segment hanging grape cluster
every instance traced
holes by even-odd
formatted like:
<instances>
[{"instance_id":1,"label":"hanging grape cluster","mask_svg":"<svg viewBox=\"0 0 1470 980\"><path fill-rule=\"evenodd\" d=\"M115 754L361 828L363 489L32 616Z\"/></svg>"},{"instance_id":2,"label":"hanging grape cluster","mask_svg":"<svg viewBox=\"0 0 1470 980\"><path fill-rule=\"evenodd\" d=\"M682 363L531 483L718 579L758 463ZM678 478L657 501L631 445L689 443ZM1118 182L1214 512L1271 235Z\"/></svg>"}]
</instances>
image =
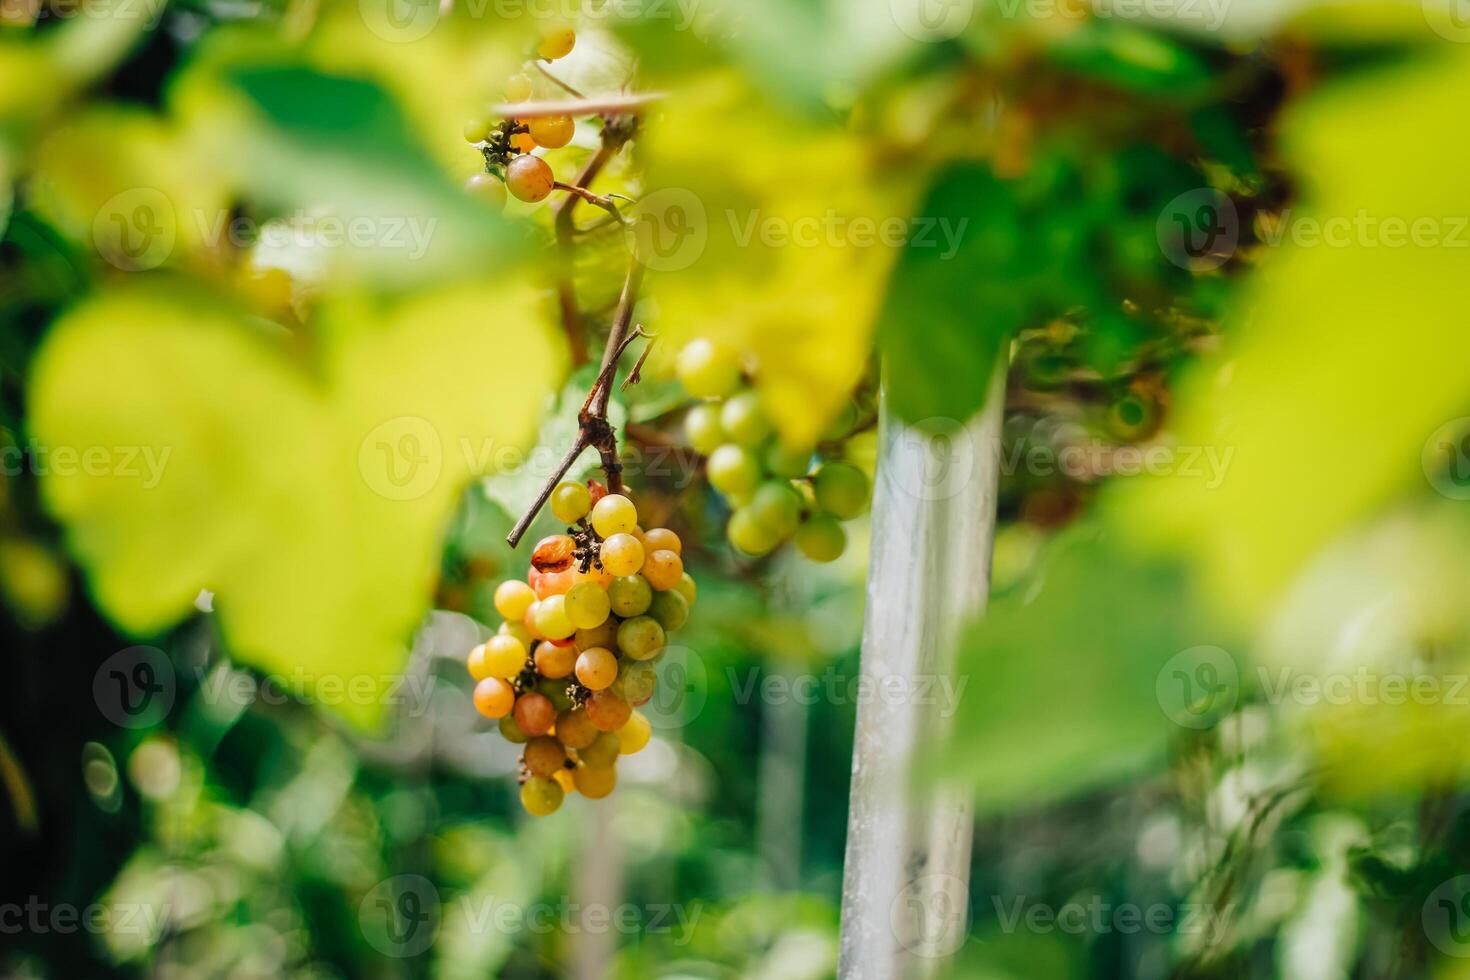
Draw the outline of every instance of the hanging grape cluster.
<instances>
[{"instance_id":1,"label":"hanging grape cluster","mask_svg":"<svg viewBox=\"0 0 1470 980\"><path fill-rule=\"evenodd\" d=\"M864 471L817 446L791 447L776 437L756 390L745 381L738 353L714 341L700 337L686 345L678 355L675 371L687 392L701 401L691 407L685 418L685 435L692 449L707 457L707 479L733 508L726 530L731 546L750 556L766 555L793 537L801 553L813 561L828 562L842 556L848 539L841 522L858 517L868 508L869 483ZM850 407L827 434L836 441L853 430L856 412Z\"/></svg>"},{"instance_id":2,"label":"hanging grape cluster","mask_svg":"<svg viewBox=\"0 0 1470 980\"><path fill-rule=\"evenodd\" d=\"M532 152L537 148L557 149L566 146L574 135L575 123L571 115L536 117L523 122L512 118L500 120L487 109L467 120L463 132L465 139L479 147L486 160L486 172L472 175L465 184L467 189L497 209L506 205L507 192L519 200L534 203L544 200L554 189L555 177L550 165ZM536 49L537 58L550 62L564 57L572 51L577 36L570 28L556 27L543 34ZM525 102L531 98L534 88L532 77L518 72L507 80L504 91L506 102Z\"/></svg>"},{"instance_id":3,"label":"hanging grape cluster","mask_svg":"<svg viewBox=\"0 0 1470 980\"><path fill-rule=\"evenodd\" d=\"M466 666L475 682L474 706L485 717L498 720L500 733L510 742L523 745L520 799L528 812L540 816L556 811L568 792L599 799L614 790L617 757L639 752L651 738L650 722L636 707L646 704L655 692L657 667L668 633L684 625L696 595L695 581L683 570L681 539L667 528L641 529L635 504L625 495L608 493L597 483L562 482L551 494L552 514L568 525L567 532L543 538L534 549L526 581L506 580L495 590L494 607L504 619L496 634L470 652Z\"/></svg>"}]
</instances>

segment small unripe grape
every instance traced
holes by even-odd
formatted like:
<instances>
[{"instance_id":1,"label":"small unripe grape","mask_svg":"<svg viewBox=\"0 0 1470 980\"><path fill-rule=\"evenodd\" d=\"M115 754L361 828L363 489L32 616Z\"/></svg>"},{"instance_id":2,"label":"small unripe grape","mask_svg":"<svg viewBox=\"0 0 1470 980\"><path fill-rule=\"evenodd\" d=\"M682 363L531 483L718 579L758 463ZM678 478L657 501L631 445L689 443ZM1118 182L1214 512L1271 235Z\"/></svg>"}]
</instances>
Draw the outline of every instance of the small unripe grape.
<instances>
[{"instance_id":1,"label":"small unripe grape","mask_svg":"<svg viewBox=\"0 0 1470 980\"><path fill-rule=\"evenodd\" d=\"M543 33L537 48L537 53L540 58L547 60L557 60L569 54L575 45L576 35L572 29L564 27L557 27Z\"/></svg>"},{"instance_id":2,"label":"small unripe grape","mask_svg":"<svg viewBox=\"0 0 1470 980\"><path fill-rule=\"evenodd\" d=\"M809 447L793 450L786 447L777 440L766 450L764 459L766 468L775 476L793 479L806 475L810 465L812 451Z\"/></svg>"},{"instance_id":3,"label":"small unripe grape","mask_svg":"<svg viewBox=\"0 0 1470 980\"><path fill-rule=\"evenodd\" d=\"M506 634L498 634L485 643L484 666L490 676L509 679L521 672L524 667L527 657L526 647L516 637Z\"/></svg>"},{"instance_id":4,"label":"small unripe grape","mask_svg":"<svg viewBox=\"0 0 1470 980\"><path fill-rule=\"evenodd\" d=\"M588 514L591 508L590 492L584 484L571 481L559 483L553 492L550 501L551 510L558 520L567 524L573 524Z\"/></svg>"},{"instance_id":5,"label":"small unripe grape","mask_svg":"<svg viewBox=\"0 0 1470 980\"><path fill-rule=\"evenodd\" d=\"M749 507L756 518L780 539L784 539L794 532L799 521L802 501L799 493L785 479L764 482L757 490Z\"/></svg>"},{"instance_id":6,"label":"small unripe grape","mask_svg":"<svg viewBox=\"0 0 1470 980\"><path fill-rule=\"evenodd\" d=\"M608 494L596 502L591 511L591 522L598 535L605 539L619 533L631 533L638 522L637 509L629 498L621 494Z\"/></svg>"},{"instance_id":7,"label":"small unripe grape","mask_svg":"<svg viewBox=\"0 0 1470 980\"><path fill-rule=\"evenodd\" d=\"M575 629L592 629L602 624L608 617L610 610L610 602L607 592L598 584L591 582L581 582L566 593L565 604L567 614Z\"/></svg>"},{"instance_id":8,"label":"small unripe grape","mask_svg":"<svg viewBox=\"0 0 1470 980\"><path fill-rule=\"evenodd\" d=\"M866 507L868 495L868 483L866 475L858 468L848 463L832 462L822 464L814 476L814 489L817 502L821 508L841 519L851 519L861 514Z\"/></svg>"},{"instance_id":9,"label":"small unripe grape","mask_svg":"<svg viewBox=\"0 0 1470 980\"><path fill-rule=\"evenodd\" d=\"M550 700L539 692L528 692L516 699L513 710L517 726L528 736L537 736L546 734L555 722L557 711Z\"/></svg>"},{"instance_id":10,"label":"small unripe grape","mask_svg":"<svg viewBox=\"0 0 1470 980\"><path fill-rule=\"evenodd\" d=\"M780 537L771 529L759 520L751 507L747 506L738 509L733 513L726 530L727 537L733 547L748 555L757 556L767 554L780 543Z\"/></svg>"},{"instance_id":11,"label":"small unripe grape","mask_svg":"<svg viewBox=\"0 0 1470 980\"><path fill-rule=\"evenodd\" d=\"M523 620L529 607L537 599L533 590L527 583L512 579L501 583L497 588L494 595L494 605L498 613L510 624Z\"/></svg>"},{"instance_id":12,"label":"small unripe grape","mask_svg":"<svg viewBox=\"0 0 1470 980\"><path fill-rule=\"evenodd\" d=\"M589 718L601 732L613 732L626 723L632 709L628 702L607 690L595 691L588 699L584 706Z\"/></svg>"},{"instance_id":13,"label":"small unripe grape","mask_svg":"<svg viewBox=\"0 0 1470 980\"><path fill-rule=\"evenodd\" d=\"M578 629L575 635L575 645L580 652L593 647L602 647L611 648L616 642L616 631L618 623L610 618L594 629ZM612 598L611 585L609 591L609 597Z\"/></svg>"},{"instance_id":14,"label":"small unripe grape","mask_svg":"<svg viewBox=\"0 0 1470 980\"><path fill-rule=\"evenodd\" d=\"M546 816L556 811L560 806L564 797L564 791L554 779L534 776L521 785L520 798L524 808L533 816Z\"/></svg>"},{"instance_id":15,"label":"small unripe grape","mask_svg":"<svg viewBox=\"0 0 1470 980\"><path fill-rule=\"evenodd\" d=\"M565 749L560 741L551 736L539 736L529 740L523 753L523 760L532 774L536 776L549 777L562 767L566 759Z\"/></svg>"},{"instance_id":16,"label":"small unripe grape","mask_svg":"<svg viewBox=\"0 0 1470 980\"><path fill-rule=\"evenodd\" d=\"M666 528L655 528L645 532L643 544L649 553L661 550L670 551L677 555L682 554L682 543L677 534Z\"/></svg>"},{"instance_id":17,"label":"small unripe grape","mask_svg":"<svg viewBox=\"0 0 1470 980\"><path fill-rule=\"evenodd\" d=\"M504 89L504 97L507 102L518 102L525 101L531 98L533 90L533 80L527 74L517 73L507 79Z\"/></svg>"},{"instance_id":18,"label":"small unripe grape","mask_svg":"<svg viewBox=\"0 0 1470 980\"><path fill-rule=\"evenodd\" d=\"M598 768L582 766L573 771L573 780L578 792L590 799L604 798L612 792L616 784L616 769L611 766Z\"/></svg>"},{"instance_id":19,"label":"small unripe grape","mask_svg":"<svg viewBox=\"0 0 1470 980\"><path fill-rule=\"evenodd\" d=\"M627 618L640 615L647 611L653 598L652 586L640 575L631 575L616 580L609 586L608 594L612 609L620 617Z\"/></svg>"},{"instance_id":20,"label":"small unripe grape","mask_svg":"<svg viewBox=\"0 0 1470 980\"><path fill-rule=\"evenodd\" d=\"M513 715L507 714L500 719L498 729L503 738L514 744L522 744L528 741L528 736L516 725Z\"/></svg>"},{"instance_id":21,"label":"small unripe grape","mask_svg":"<svg viewBox=\"0 0 1470 980\"><path fill-rule=\"evenodd\" d=\"M613 689L632 705L641 705L650 699L655 689L657 677L655 664L651 661L641 661L625 660L620 671L618 680Z\"/></svg>"},{"instance_id":22,"label":"small unripe grape","mask_svg":"<svg viewBox=\"0 0 1470 980\"><path fill-rule=\"evenodd\" d=\"M537 644L534 657L536 671L544 677L557 679L566 677L572 673L577 654L574 644L558 645L548 639Z\"/></svg>"},{"instance_id":23,"label":"small unripe grape","mask_svg":"<svg viewBox=\"0 0 1470 980\"><path fill-rule=\"evenodd\" d=\"M822 514L811 517L798 528L795 535L795 541L798 548L808 559L818 562L830 562L841 556L846 547L846 535L840 523L829 515Z\"/></svg>"},{"instance_id":24,"label":"small unripe grape","mask_svg":"<svg viewBox=\"0 0 1470 980\"><path fill-rule=\"evenodd\" d=\"M667 632L679 629L687 621L689 608L687 600L677 589L656 592L648 612Z\"/></svg>"},{"instance_id":25,"label":"small unripe grape","mask_svg":"<svg viewBox=\"0 0 1470 980\"><path fill-rule=\"evenodd\" d=\"M546 638L558 640L570 637L576 629L566 610L566 600L564 595L551 595L538 602L536 608L535 625Z\"/></svg>"},{"instance_id":26,"label":"small unripe grape","mask_svg":"<svg viewBox=\"0 0 1470 980\"><path fill-rule=\"evenodd\" d=\"M559 713L556 724L556 736L566 747L579 750L591 745L598 735L598 729L592 723L584 709L578 708Z\"/></svg>"},{"instance_id":27,"label":"small unripe grape","mask_svg":"<svg viewBox=\"0 0 1470 980\"><path fill-rule=\"evenodd\" d=\"M618 670L618 662L616 656L609 650L602 648L592 648L581 653L577 658L575 668L577 679L591 691L600 691L610 686L616 678Z\"/></svg>"},{"instance_id":28,"label":"small unripe grape","mask_svg":"<svg viewBox=\"0 0 1470 980\"><path fill-rule=\"evenodd\" d=\"M477 682L473 694L473 699L477 710L487 718L498 719L511 712L515 701L514 689L505 681L493 676Z\"/></svg>"},{"instance_id":29,"label":"small unripe grape","mask_svg":"<svg viewBox=\"0 0 1470 980\"><path fill-rule=\"evenodd\" d=\"M506 184L510 194L522 201L534 203L545 199L551 192L555 179L551 169L541 158L524 152L510 161L506 169Z\"/></svg>"},{"instance_id":30,"label":"small unripe grape","mask_svg":"<svg viewBox=\"0 0 1470 980\"><path fill-rule=\"evenodd\" d=\"M488 204L495 210L502 210L507 202L507 192L504 182L489 173L477 173L468 178L464 187L473 195Z\"/></svg>"},{"instance_id":31,"label":"small unripe grape","mask_svg":"<svg viewBox=\"0 0 1470 980\"><path fill-rule=\"evenodd\" d=\"M618 648L626 655L636 660L645 660L651 658L661 650L665 644L665 635L663 627L656 620L649 616L639 616L624 621L618 628Z\"/></svg>"},{"instance_id":32,"label":"small unripe grape","mask_svg":"<svg viewBox=\"0 0 1470 980\"><path fill-rule=\"evenodd\" d=\"M771 434L772 428L760 403L759 395L754 390L746 390L732 397L724 403L721 412L721 424L733 442L746 447L756 447Z\"/></svg>"},{"instance_id":33,"label":"small unripe grape","mask_svg":"<svg viewBox=\"0 0 1470 980\"><path fill-rule=\"evenodd\" d=\"M645 556L644 546L633 535L626 533L616 533L606 538L601 547L600 558L603 569L619 577L628 576L637 573L644 564Z\"/></svg>"},{"instance_id":34,"label":"small unripe grape","mask_svg":"<svg viewBox=\"0 0 1470 980\"><path fill-rule=\"evenodd\" d=\"M572 117L567 115L534 118L528 121L529 134L538 145L547 148L558 148L566 146L572 139L575 127Z\"/></svg>"},{"instance_id":35,"label":"small unripe grape","mask_svg":"<svg viewBox=\"0 0 1470 980\"><path fill-rule=\"evenodd\" d=\"M584 765L595 768L605 768L614 765L620 750L620 742L612 731L599 731L594 741L584 749L578 750L578 757Z\"/></svg>"},{"instance_id":36,"label":"small unripe grape","mask_svg":"<svg viewBox=\"0 0 1470 980\"><path fill-rule=\"evenodd\" d=\"M696 398L722 398L731 395L740 386L741 378L738 355L724 345L706 338L698 338L689 342L679 353L676 360L676 374L686 390Z\"/></svg>"},{"instance_id":37,"label":"small unripe grape","mask_svg":"<svg viewBox=\"0 0 1470 980\"><path fill-rule=\"evenodd\" d=\"M537 682L536 692L549 701L554 712L559 714L572 708L572 702L566 691L566 682L562 679L544 678Z\"/></svg>"},{"instance_id":38,"label":"small unripe grape","mask_svg":"<svg viewBox=\"0 0 1470 980\"><path fill-rule=\"evenodd\" d=\"M564 767L553 774L552 778L561 788L564 794L569 794L575 791L575 785L573 780L572 771Z\"/></svg>"},{"instance_id":39,"label":"small unripe grape","mask_svg":"<svg viewBox=\"0 0 1470 980\"><path fill-rule=\"evenodd\" d=\"M616 732L620 745L620 754L625 755L635 754L643 749L649 742L652 734L651 725L645 716L635 710L630 715L628 722Z\"/></svg>"},{"instance_id":40,"label":"small unripe grape","mask_svg":"<svg viewBox=\"0 0 1470 980\"><path fill-rule=\"evenodd\" d=\"M693 578L686 572L681 578L679 583L674 588L683 596L691 607L697 598L697 586Z\"/></svg>"},{"instance_id":41,"label":"small unripe grape","mask_svg":"<svg viewBox=\"0 0 1470 980\"><path fill-rule=\"evenodd\" d=\"M648 555L643 566L643 576L655 590L667 590L675 587L684 573L682 560L676 552L669 550L655 550Z\"/></svg>"},{"instance_id":42,"label":"small unripe grape","mask_svg":"<svg viewBox=\"0 0 1470 980\"><path fill-rule=\"evenodd\" d=\"M760 467L754 455L748 450L731 442L721 446L710 455L707 464L707 474L710 484L727 496L742 496L751 492L756 486L760 478Z\"/></svg>"},{"instance_id":43,"label":"small unripe grape","mask_svg":"<svg viewBox=\"0 0 1470 980\"><path fill-rule=\"evenodd\" d=\"M473 143L477 143L485 140L494 125L494 119L487 113L476 113L467 119L463 127L463 135L466 141Z\"/></svg>"},{"instance_id":44,"label":"small unripe grape","mask_svg":"<svg viewBox=\"0 0 1470 980\"><path fill-rule=\"evenodd\" d=\"M702 455L708 456L729 439L720 423L720 407L715 403L699 403L690 408L685 418L684 426L686 438L692 449Z\"/></svg>"},{"instance_id":45,"label":"small unripe grape","mask_svg":"<svg viewBox=\"0 0 1470 980\"><path fill-rule=\"evenodd\" d=\"M509 142L512 148L523 154L530 154L536 147L536 143L529 133L515 133L510 136Z\"/></svg>"},{"instance_id":46,"label":"small unripe grape","mask_svg":"<svg viewBox=\"0 0 1470 980\"><path fill-rule=\"evenodd\" d=\"M466 661L466 667L473 680L477 682L491 676L493 676L484 663L485 644L478 644L470 652Z\"/></svg>"}]
</instances>

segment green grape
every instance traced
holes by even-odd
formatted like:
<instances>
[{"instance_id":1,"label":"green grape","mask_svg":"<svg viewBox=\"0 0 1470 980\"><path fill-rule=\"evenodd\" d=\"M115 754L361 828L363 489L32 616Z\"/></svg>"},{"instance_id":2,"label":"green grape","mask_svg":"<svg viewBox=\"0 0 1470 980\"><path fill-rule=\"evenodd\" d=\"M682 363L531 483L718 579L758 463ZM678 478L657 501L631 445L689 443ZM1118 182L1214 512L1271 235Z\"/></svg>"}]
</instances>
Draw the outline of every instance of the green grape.
<instances>
[{"instance_id":1,"label":"green grape","mask_svg":"<svg viewBox=\"0 0 1470 980\"><path fill-rule=\"evenodd\" d=\"M686 572L681 578L679 583L675 586L675 590L685 597L688 604L692 607L697 597L697 586L694 579Z\"/></svg>"},{"instance_id":2,"label":"green grape","mask_svg":"<svg viewBox=\"0 0 1470 980\"><path fill-rule=\"evenodd\" d=\"M699 403L690 408L685 418L685 435L692 449L704 456L709 456L722 444L728 440L720 422L720 410L718 404L708 403Z\"/></svg>"},{"instance_id":3,"label":"green grape","mask_svg":"<svg viewBox=\"0 0 1470 980\"><path fill-rule=\"evenodd\" d=\"M616 635L617 621L610 617L600 625L592 629L579 629L575 635L576 648L581 651L594 647L612 647L616 641ZM611 589L609 591L611 599Z\"/></svg>"},{"instance_id":4,"label":"green grape","mask_svg":"<svg viewBox=\"0 0 1470 980\"><path fill-rule=\"evenodd\" d=\"M604 768L614 765L620 750L620 742L616 735L608 730L599 733L595 740L585 748L578 750L578 757L585 765L595 768Z\"/></svg>"},{"instance_id":5,"label":"green grape","mask_svg":"<svg viewBox=\"0 0 1470 980\"><path fill-rule=\"evenodd\" d=\"M667 631L677 630L687 621L689 608L687 600L680 592L673 590L657 592L654 596L649 611L650 615Z\"/></svg>"},{"instance_id":6,"label":"green grape","mask_svg":"<svg viewBox=\"0 0 1470 980\"><path fill-rule=\"evenodd\" d=\"M612 766L601 768L583 766L573 771L573 779L576 789L585 797L591 799L604 798L612 792L616 784L616 770Z\"/></svg>"},{"instance_id":7,"label":"green grape","mask_svg":"<svg viewBox=\"0 0 1470 980\"><path fill-rule=\"evenodd\" d=\"M749 555L757 556L767 554L781 542L779 536L759 519L750 505L738 509L733 513L727 527L727 538L736 549Z\"/></svg>"},{"instance_id":8,"label":"green grape","mask_svg":"<svg viewBox=\"0 0 1470 980\"><path fill-rule=\"evenodd\" d=\"M739 359L737 354L721 344L704 338L698 338L688 343L677 356L676 373L685 389L695 398L723 398L734 392L741 382Z\"/></svg>"},{"instance_id":9,"label":"green grape","mask_svg":"<svg viewBox=\"0 0 1470 980\"><path fill-rule=\"evenodd\" d=\"M772 443L765 452L764 460L767 471L776 476L792 479L806 475L810 466L811 448L795 450L788 449L779 440Z\"/></svg>"},{"instance_id":10,"label":"green grape","mask_svg":"<svg viewBox=\"0 0 1470 980\"><path fill-rule=\"evenodd\" d=\"M482 200L496 210L502 210L507 202L507 192L504 182L489 173L477 173L467 179L464 186L469 192Z\"/></svg>"},{"instance_id":11,"label":"green grape","mask_svg":"<svg viewBox=\"0 0 1470 980\"><path fill-rule=\"evenodd\" d=\"M551 595L539 601L535 613L535 626L546 638L561 640L571 636L576 628L566 611L566 597L562 595Z\"/></svg>"},{"instance_id":12,"label":"green grape","mask_svg":"<svg viewBox=\"0 0 1470 980\"><path fill-rule=\"evenodd\" d=\"M644 661L626 660L623 664L617 681L612 689L632 705L643 704L651 697L656 685L656 669L653 660Z\"/></svg>"},{"instance_id":13,"label":"green grape","mask_svg":"<svg viewBox=\"0 0 1470 980\"><path fill-rule=\"evenodd\" d=\"M564 793L561 787L552 779L538 776L533 776L522 785L520 792L521 803L528 812L536 816L546 816L556 811L563 801Z\"/></svg>"},{"instance_id":14,"label":"green grape","mask_svg":"<svg viewBox=\"0 0 1470 980\"><path fill-rule=\"evenodd\" d=\"M742 392L727 400L721 408L720 423L733 443L748 447L757 447L771 434L772 428L760 403L759 395L753 389Z\"/></svg>"},{"instance_id":15,"label":"green grape","mask_svg":"<svg viewBox=\"0 0 1470 980\"><path fill-rule=\"evenodd\" d=\"M657 620L649 616L639 616L625 620L618 628L618 646L622 653L636 660L647 660L660 651L666 642L664 629Z\"/></svg>"},{"instance_id":16,"label":"green grape","mask_svg":"<svg viewBox=\"0 0 1470 980\"><path fill-rule=\"evenodd\" d=\"M846 535L840 523L829 515L822 514L811 517L798 528L795 535L795 541L798 548L807 558L819 562L830 562L841 556L846 547Z\"/></svg>"},{"instance_id":17,"label":"green grape","mask_svg":"<svg viewBox=\"0 0 1470 980\"><path fill-rule=\"evenodd\" d=\"M463 135L466 141L473 143L477 143L485 140L494 125L494 119L487 113L477 113L467 119L463 128Z\"/></svg>"},{"instance_id":18,"label":"green grape","mask_svg":"<svg viewBox=\"0 0 1470 980\"><path fill-rule=\"evenodd\" d=\"M565 595L565 613L577 630L587 630L596 628L607 619L611 608L608 594L597 582L585 581L573 586Z\"/></svg>"},{"instance_id":19,"label":"green grape","mask_svg":"<svg viewBox=\"0 0 1470 980\"><path fill-rule=\"evenodd\" d=\"M868 496L868 483L866 475L856 467L843 462L828 462L819 467L814 478L814 489L817 502L821 508L844 520L858 516L866 508Z\"/></svg>"},{"instance_id":20,"label":"green grape","mask_svg":"<svg viewBox=\"0 0 1470 980\"><path fill-rule=\"evenodd\" d=\"M726 496L739 496L750 493L754 489L760 478L760 467L752 453L743 447L733 444L726 444L719 447L708 459L707 473L710 484Z\"/></svg>"},{"instance_id":21,"label":"green grape","mask_svg":"<svg viewBox=\"0 0 1470 980\"><path fill-rule=\"evenodd\" d=\"M507 714L499 720L499 731L506 740L514 744L522 744L527 742L528 736L520 730L514 719L513 715Z\"/></svg>"},{"instance_id":22,"label":"green grape","mask_svg":"<svg viewBox=\"0 0 1470 980\"><path fill-rule=\"evenodd\" d=\"M641 575L631 575L616 579L609 585L607 594L610 601L612 611L625 619L642 615L648 610L653 598L653 589Z\"/></svg>"},{"instance_id":23,"label":"green grape","mask_svg":"<svg viewBox=\"0 0 1470 980\"><path fill-rule=\"evenodd\" d=\"M571 700L566 691L567 682L563 679L544 678L536 685L536 691L549 700L556 714L569 710L572 706Z\"/></svg>"},{"instance_id":24,"label":"green grape","mask_svg":"<svg viewBox=\"0 0 1470 980\"><path fill-rule=\"evenodd\" d=\"M795 531L800 519L801 497L788 481L767 481L758 488L749 508L757 520L770 529L777 538L785 539Z\"/></svg>"},{"instance_id":25,"label":"green grape","mask_svg":"<svg viewBox=\"0 0 1470 980\"><path fill-rule=\"evenodd\" d=\"M568 481L559 484L553 492L550 502L551 509L555 517L560 521L567 524L573 524L588 514L592 506L590 493L586 485L576 482Z\"/></svg>"},{"instance_id":26,"label":"green grape","mask_svg":"<svg viewBox=\"0 0 1470 980\"><path fill-rule=\"evenodd\" d=\"M823 440L831 442L840 441L849 434L858 421L858 412L856 404L849 398L843 405L839 412L823 433Z\"/></svg>"}]
</instances>

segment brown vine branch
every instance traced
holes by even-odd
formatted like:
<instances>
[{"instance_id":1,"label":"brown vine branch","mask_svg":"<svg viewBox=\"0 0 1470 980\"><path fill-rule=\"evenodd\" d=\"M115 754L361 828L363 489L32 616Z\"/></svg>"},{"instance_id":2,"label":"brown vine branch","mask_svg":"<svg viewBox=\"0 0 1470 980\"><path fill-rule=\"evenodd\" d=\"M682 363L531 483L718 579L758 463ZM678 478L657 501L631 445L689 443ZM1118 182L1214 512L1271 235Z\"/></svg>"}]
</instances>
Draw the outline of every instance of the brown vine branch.
<instances>
[{"instance_id":1,"label":"brown vine branch","mask_svg":"<svg viewBox=\"0 0 1470 980\"><path fill-rule=\"evenodd\" d=\"M630 331L633 311L642 277L642 266L635 260L631 260L609 334L599 372L578 414L579 430L575 440L538 493L533 503L507 535L507 541L512 548L516 547L556 486L589 445L598 451L610 492L622 492L623 486L615 432L607 417L612 385L620 358L627 348L642 333Z\"/></svg>"}]
</instances>

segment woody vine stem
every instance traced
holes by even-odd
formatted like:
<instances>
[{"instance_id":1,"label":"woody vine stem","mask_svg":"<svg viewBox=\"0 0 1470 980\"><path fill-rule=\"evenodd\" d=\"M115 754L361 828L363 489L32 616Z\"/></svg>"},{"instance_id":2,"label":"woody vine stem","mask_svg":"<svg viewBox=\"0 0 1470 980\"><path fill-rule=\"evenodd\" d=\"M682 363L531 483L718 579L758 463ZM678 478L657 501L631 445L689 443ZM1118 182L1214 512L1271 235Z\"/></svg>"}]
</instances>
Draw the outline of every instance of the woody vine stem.
<instances>
[{"instance_id":1,"label":"woody vine stem","mask_svg":"<svg viewBox=\"0 0 1470 980\"><path fill-rule=\"evenodd\" d=\"M557 485L588 446L597 449L610 491L616 493L623 491L622 470L614 429L607 417L613 383L622 354L635 339L650 336L631 321L644 271L636 256L630 255L629 266L611 325L599 372L578 414L578 434L529 507L506 537L510 546L515 548ZM605 116L602 145L578 176L576 185L557 184L558 188L570 192L559 204L554 215L554 226L561 255L561 276L558 289L562 318L576 360L585 360L585 347L581 342L582 326L571 279L574 226L572 222L573 209L580 200L608 208L619 219L615 206L585 188L631 136L636 124L630 117ZM635 381L643 360L641 356L628 381Z\"/></svg>"}]
</instances>

